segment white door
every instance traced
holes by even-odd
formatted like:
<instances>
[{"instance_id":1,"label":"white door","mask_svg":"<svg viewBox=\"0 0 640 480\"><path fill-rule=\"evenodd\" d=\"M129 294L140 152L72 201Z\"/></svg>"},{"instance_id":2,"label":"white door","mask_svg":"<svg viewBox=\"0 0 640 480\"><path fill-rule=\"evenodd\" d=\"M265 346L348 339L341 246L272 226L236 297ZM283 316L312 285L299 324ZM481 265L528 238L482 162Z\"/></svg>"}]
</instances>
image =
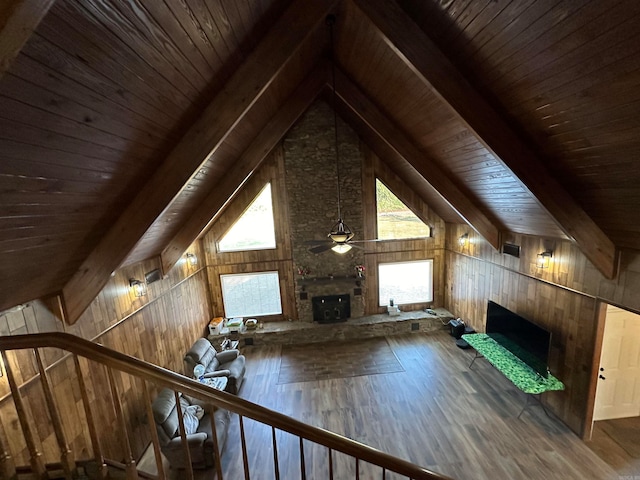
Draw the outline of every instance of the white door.
<instances>
[{"instance_id":1,"label":"white door","mask_svg":"<svg viewBox=\"0 0 640 480\"><path fill-rule=\"evenodd\" d=\"M594 414L594 420L603 420L636 416L640 416L640 316L613 306L608 306L605 325L599 376L597 387Z\"/></svg>"}]
</instances>

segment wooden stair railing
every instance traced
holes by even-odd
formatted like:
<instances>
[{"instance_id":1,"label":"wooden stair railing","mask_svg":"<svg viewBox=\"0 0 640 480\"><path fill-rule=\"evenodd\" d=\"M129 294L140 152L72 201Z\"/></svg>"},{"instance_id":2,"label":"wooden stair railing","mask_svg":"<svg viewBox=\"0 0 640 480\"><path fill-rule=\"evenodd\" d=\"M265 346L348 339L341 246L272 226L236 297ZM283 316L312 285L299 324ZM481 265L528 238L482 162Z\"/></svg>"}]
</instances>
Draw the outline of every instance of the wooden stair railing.
<instances>
[{"instance_id":1,"label":"wooden stair railing","mask_svg":"<svg viewBox=\"0 0 640 480\"><path fill-rule=\"evenodd\" d=\"M298 438L300 451L300 478L307 478L304 451L304 441L326 446L328 454L329 479L334 479L333 452L340 452L352 458L355 463L355 479L360 480L361 463L368 463L381 468L383 480L388 472L398 474L413 480L452 480L447 477L342 436L307 424L225 392L214 390L187 377L83 339L70 334L55 332L53 333L9 336L0 337L0 348L20 424L31 458L31 468L36 478L48 478L41 454L37 449L34 434L24 411L21 395L5 352L11 350L33 349L40 367L40 378L47 397L47 404L61 454L61 461L67 478L75 478L77 474L70 450L66 443L57 408L54 404L45 370L41 364L38 348L57 348L72 354L78 375L78 382L86 414L88 431L99 478L108 478L106 464L94 422L94 416L89 404L78 357L82 357L106 366L111 391L112 405L102 407L114 409L117 421L122 429L125 457L124 467L127 480L133 480L139 478L132 455L126 424L113 375L114 370L133 376L142 388L153 447L155 452L159 479L167 478L160 460L160 448L147 387L148 383L167 388L206 401L215 406L237 414L239 418L244 479L250 480L249 463L244 424L244 417L271 427L275 480L281 479L275 430L286 432ZM16 469L7 450L7 446L0 444L0 470L8 478L14 478ZM214 450L217 478L223 480L219 448L215 443ZM188 468L185 473L189 479L193 479L193 470ZM184 426L181 420L179 428L184 441ZM211 415L214 434L215 440L215 426ZM178 412L180 421L183 416Z\"/></svg>"}]
</instances>

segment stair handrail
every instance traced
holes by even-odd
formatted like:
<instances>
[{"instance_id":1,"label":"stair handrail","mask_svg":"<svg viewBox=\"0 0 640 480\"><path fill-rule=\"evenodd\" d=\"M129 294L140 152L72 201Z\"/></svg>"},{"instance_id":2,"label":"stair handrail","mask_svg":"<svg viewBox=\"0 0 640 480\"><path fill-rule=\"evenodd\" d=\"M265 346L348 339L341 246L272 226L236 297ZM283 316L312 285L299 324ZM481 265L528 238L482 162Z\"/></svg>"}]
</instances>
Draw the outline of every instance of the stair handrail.
<instances>
[{"instance_id":1,"label":"stair handrail","mask_svg":"<svg viewBox=\"0 0 640 480\"><path fill-rule=\"evenodd\" d=\"M53 332L51 333L27 334L7 336L0 336L0 351L40 348L57 348L105 365L137 377L143 378L161 386L193 396L213 400L217 406L246 417L359 459L417 480L452 480L451 478L437 473L364 444L324 429L313 426L226 392L212 389L188 377L129 355L119 352L69 333Z\"/></svg>"}]
</instances>

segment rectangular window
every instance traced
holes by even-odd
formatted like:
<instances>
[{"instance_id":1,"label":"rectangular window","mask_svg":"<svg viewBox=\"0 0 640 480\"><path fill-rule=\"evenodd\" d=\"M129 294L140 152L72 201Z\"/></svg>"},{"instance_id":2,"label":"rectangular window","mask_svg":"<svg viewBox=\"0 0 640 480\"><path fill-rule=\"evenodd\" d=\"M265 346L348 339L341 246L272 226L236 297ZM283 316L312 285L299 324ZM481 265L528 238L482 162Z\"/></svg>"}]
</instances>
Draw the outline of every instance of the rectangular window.
<instances>
[{"instance_id":1,"label":"rectangular window","mask_svg":"<svg viewBox=\"0 0 640 480\"><path fill-rule=\"evenodd\" d=\"M226 317L246 317L282 314L278 271L272 272L265 272L242 274L234 274L220 275L224 307Z\"/></svg>"},{"instance_id":2,"label":"rectangular window","mask_svg":"<svg viewBox=\"0 0 640 480\"><path fill-rule=\"evenodd\" d=\"M381 263L378 265L379 283L379 305L384 306L389 305L390 299L393 299L395 305L402 305L420 303L428 303L433 301L433 260L422 260L420 261Z\"/></svg>"}]
</instances>

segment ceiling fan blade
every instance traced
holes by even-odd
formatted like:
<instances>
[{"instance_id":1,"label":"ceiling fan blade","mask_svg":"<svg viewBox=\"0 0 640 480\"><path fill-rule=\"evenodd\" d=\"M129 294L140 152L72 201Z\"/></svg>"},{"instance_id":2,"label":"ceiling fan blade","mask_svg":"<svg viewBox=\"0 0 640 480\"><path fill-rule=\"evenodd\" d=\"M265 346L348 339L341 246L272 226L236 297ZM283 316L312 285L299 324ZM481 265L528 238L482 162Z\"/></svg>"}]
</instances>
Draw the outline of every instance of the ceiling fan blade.
<instances>
[{"instance_id":1,"label":"ceiling fan blade","mask_svg":"<svg viewBox=\"0 0 640 480\"><path fill-rule=\"evenodd\" d=\"M332 248L332 244L328 244L324 245L320 245L313 247L309 248L308 251L315 254L318 254L328 250Z\"/></svg>"},{"instance_id":2,"label":"ceiling fan blade","mask_svg":"<svg viewBox=\"0 0 640 480\"><path fill-rule=\"evenodd\" d=\"M303 242L303 244L308 245L332 245L334 242L328 239L324 239L326 240L310 240Z\"/></svg>"},{"instance_id":3,"label":"ceiling fan blade","mask_svg":"<svg viewBox=\"0 0 640 480\"><path fill-rule=\"evenodd\" d=\"M355 243L363 243L382 242L389 241L389 239L370 239L368 240L353 240L349 241L350 244Z\"/></svg>"}]
</instances>

